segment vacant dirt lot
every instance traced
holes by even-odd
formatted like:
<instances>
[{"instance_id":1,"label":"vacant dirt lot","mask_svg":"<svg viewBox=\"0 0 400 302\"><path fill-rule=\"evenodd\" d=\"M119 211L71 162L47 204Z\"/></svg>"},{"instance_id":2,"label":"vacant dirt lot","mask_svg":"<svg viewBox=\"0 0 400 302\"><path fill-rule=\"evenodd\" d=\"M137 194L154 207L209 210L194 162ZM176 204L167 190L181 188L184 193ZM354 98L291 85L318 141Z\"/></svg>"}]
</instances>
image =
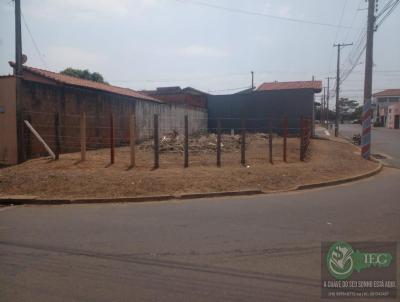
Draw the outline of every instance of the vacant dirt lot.
<instances>
[{"instance_id":1,"label":"vacant dirt lot","mask_svg":"<svg viewBox=\"0 0 400 302\"><path fill-rule=\"evenodd\" d=\"M59 161L52 161L47 158L34 159L17 166L0 169L0 195L26 195L44 197L113 197L173 194L251 189L260 189L264 191L285 190L298 185L336 179L340 177L357 175L375 168L378 164L361 159L356 148L348 144L321 140L313 140L307 162L299 162L299 139L291 138L288 142L288 164L282 161L282 140L274 137L274 165L268 163L268 152L267 135L253 134L246 139L247 167L240 166L240 137L223 136L222 161L222 168L216 168L215 137L199 138L195 141L191 141L190 160L190 168L183 169L183 156L180 138L165 138L161 145L160 169L152 171L153 157L151 143L143 143L137 147L137 167L129 169L129 147L116 148L116 164L109 166L109 150L105 149L87 152L87 162L79 163L80 153L75 153L62 155Z\"/></svg>"}]
</instances>

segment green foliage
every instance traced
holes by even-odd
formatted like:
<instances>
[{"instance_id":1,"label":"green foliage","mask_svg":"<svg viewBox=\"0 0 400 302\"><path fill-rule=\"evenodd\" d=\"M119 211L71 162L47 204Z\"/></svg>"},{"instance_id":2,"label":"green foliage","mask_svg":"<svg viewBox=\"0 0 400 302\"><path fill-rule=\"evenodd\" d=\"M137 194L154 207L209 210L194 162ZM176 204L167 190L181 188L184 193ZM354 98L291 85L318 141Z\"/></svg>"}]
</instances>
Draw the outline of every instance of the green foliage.
<instances>
[{"instance_id":1,"label":"green foliage","mask_svg":"<svg viewBox=\"0 0 400 302\"><path fill-rule=\"evenodd\" d=\"M67 75L78 78L94 81L96 82L108 84L109 83L105 82L103 77L100 73L96 72L91 73L88 69L83 70L79 69L75 69L70 67L60 72L62 74Z\"/></svg>"},{"instance_id":2,"label":"green foliage","mask_svg":"<svg viewBox=\"0 0 400 302\"><path fill-rule=\"evenodd\" d=\"M364 106L357 106L359 107L355 108L354 112L352 114L353 119L360 119L360 120L362 119L363 107Z\"/></svg>"},{"instance_id":3,"label":"green foliage","mask_svg":"<svg viewBox=\"0 0 400 302\"><path fill-rule=\"evenodd\" d=\"M339 101L340 111L342 114L346 114L350 112L353 112L358 106L359 108L359 104L357 101L346 98L341 98Z\"/></svg>"}]
</instances>

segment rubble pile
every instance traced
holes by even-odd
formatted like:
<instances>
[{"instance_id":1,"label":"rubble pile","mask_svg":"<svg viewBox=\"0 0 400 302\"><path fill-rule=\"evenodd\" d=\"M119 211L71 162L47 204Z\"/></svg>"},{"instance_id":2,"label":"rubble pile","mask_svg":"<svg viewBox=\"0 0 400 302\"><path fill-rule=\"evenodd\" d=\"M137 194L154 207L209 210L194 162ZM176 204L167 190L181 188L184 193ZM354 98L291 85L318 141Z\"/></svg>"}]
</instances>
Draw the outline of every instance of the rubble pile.
<instances>
[{"instance_id":1,"label":"rubble pile","mask_svg":"<svg viewBox=\"0 0 400 302\"><path fill-rule=\"evenodd\" d=\"M196 153L211 153L215 152L217 144L217 134L212 133L191 135L189 139L189 151ZM184 152L184 135L173 132L160 137L160 143L159 148L160 152ZM241 135L235 135L223 134L221 138L221 149L227 151L236 151L240 150L241 140ZM246 134L246 143L247 147L253 140L264 140L268 139L268 135L263 133L256 133L254 134ZM143 150L153 149L153 140L150 139L141 143L138 147Z\"/></svg>"}]
</instances>

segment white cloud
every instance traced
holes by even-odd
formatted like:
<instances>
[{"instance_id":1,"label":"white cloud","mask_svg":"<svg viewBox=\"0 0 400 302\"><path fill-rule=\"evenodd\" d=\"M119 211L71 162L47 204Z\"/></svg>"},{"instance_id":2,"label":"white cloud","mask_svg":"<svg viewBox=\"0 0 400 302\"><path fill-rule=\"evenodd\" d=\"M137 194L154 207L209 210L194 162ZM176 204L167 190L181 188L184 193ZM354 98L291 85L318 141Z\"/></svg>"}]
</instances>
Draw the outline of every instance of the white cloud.
<instances>
[{"instance_id":1,"label":"white cloud","mask_svg":"<svg viewBox=\"0 0 400 302\"><path fill-rule=\"evenodd\" d=\"M119 18L131 15L137 16L147 10L162 6L166 0L67 0L30 0L32 1L22 3L22 9L25 13L38 18L58 19L65 20L75 19L82 20L89 19L90 21L95 20L102 20L102 18L110 18L115 17Z\"/></svg>"},{"instance_id":2,"label":"white cloud","mask_svg":"<svg viewBox=\"0 0 400 302\"><path fill-rule=\"evenodd\" d=\"M291 18L293 17L292 10L292 6L286 4L277 6L276 5L272 5L270 2L266 2L264 5L263 13L276 16L278 17L287 18Z\"/></svg>"},{"instance_id":3,"label":"white cloud","mask_svg":"<svg viewBox=\"0 0 400 302\"><path fill-rule=\"evenodd\" d=\"M95 18L111 17L115 16L120 17L128 14L128 8L129 0L70 0L66 1L62 0L33 0L22 4L22 11L34 17L41 18L58 19L60 18L64 20L75 19L80 19L96 17Z\"/></svg>"},{"instance_id":4,"label":"white cloud","mask_svg":"<svg viewBox=\"0 0 400 302\"><path fill-rule=\"evenodd\" d=\"M47 54L46 58L52 70L61 70L70 67L86 69L89 69L93 71L98 71L99 66L103 65L106 61L106 57L98 53L72 47L59 46L55 47L52 47L47 50Z\"/></svg>"},{"instance_id":5,"label":"white cloud","mask_svg":"<svg viewBox=\"0 0 400 302\"><path fill-rule=\"evenodd\" d=\"M194 57L224 57L228 56L228 53L224 50L216 48L206 46L198 45L192 45L185 47L181 48L176 51L178 55Z\"/></svg>"},{"instance_id":6,"label":"white cloud","mask_svg":"<svg viewBox=\"0 0 400 302\"><path fill-rule=\"evenodd\" d=\"M284 6L280 6L277 10L277 15L280 17L290 18L293 17L291 11L292 11L292 7L288 5L282 5Z\"/></svg>"}]
</instances>

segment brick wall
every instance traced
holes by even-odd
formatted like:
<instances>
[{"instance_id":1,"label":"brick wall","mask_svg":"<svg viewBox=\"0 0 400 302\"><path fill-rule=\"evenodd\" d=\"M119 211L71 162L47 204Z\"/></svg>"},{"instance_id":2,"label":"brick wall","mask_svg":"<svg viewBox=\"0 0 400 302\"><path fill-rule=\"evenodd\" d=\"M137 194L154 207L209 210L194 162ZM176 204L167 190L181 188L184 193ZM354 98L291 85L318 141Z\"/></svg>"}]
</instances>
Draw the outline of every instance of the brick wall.
<instances>
[{"instance_id":1,"label":"brick wall","mask_svg":"<svg viewBox=\"0 0 400 302\"><path fill-rule=\"evenodd\" d=\"M23 81L22 90L22 101L25 119L30 121L33 126L40 134L53 150L55 149L55 113L59 112L61 145L61 153L75 152L80 150L80 112L86 112L87 146L88 150L109 147L110 129L110 116L113 112L114 120L114 128L115 146L129 145L129 121L131 114L136 113L136 131L138 140L149 138L153 135L153 114L160 114L160 134L176 131L181 132L183 127L184 115L188 115L190 121L190 133L207 130L207 110L179 104L166 104L149 101L145 101L94 90L53 85L28 81ZM24 136L27 154L31 158L48 154L43 146L35 139L26 127Z\"/></svg>"}]
</instances>

